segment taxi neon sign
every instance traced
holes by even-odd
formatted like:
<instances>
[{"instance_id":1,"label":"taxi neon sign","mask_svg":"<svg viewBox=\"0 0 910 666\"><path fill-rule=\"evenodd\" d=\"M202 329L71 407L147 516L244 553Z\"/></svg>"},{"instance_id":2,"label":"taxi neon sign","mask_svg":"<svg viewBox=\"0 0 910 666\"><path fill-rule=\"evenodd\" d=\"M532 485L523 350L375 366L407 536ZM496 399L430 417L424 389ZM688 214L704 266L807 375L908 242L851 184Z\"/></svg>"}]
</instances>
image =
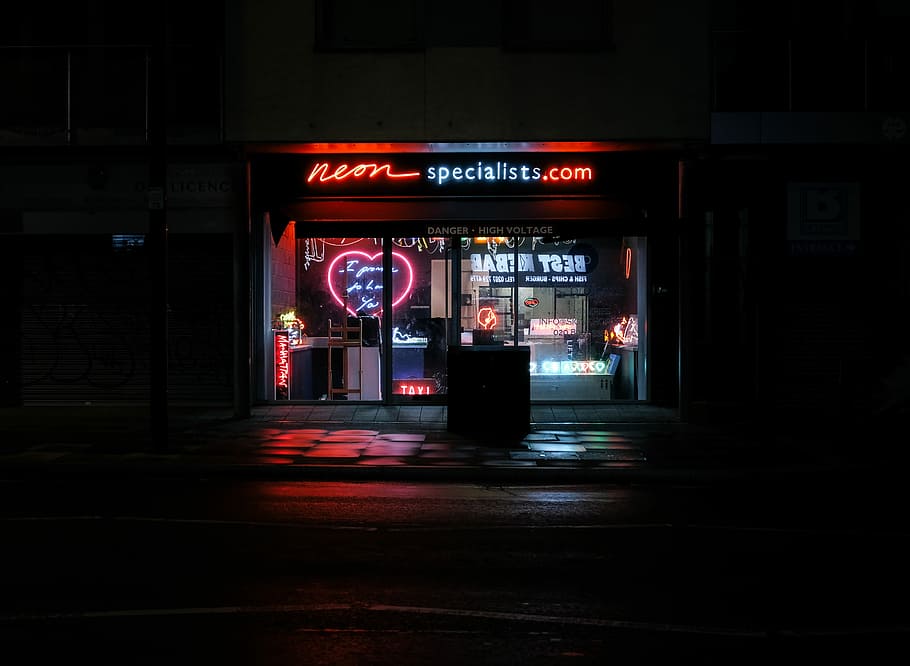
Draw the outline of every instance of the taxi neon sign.
<instances>
[{"instance_id":1,"label":"taxi neon sign","mask_svg":"<svg viewBox=\"0 0 910 666\"><path fill-rule=\"evenodd\" d=\"M432 378L414 378L405 380L393 380L393 393L403 395L428 395L436 393L436 381Z\"/></svg>"}]
</instances>

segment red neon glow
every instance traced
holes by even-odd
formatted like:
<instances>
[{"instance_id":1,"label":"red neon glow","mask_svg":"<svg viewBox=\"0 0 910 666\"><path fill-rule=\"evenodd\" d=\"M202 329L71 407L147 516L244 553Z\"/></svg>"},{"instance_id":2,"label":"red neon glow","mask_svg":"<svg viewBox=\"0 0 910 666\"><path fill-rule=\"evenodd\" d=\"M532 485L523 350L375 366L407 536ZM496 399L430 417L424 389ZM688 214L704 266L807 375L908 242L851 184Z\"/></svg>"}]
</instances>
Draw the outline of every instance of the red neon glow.
<instances>
[{"instance_id":1,"label":"red neon glow","mask_svg":"<svg viewBox=\"0 0 910 666\"><path fill-rule=\"evenodd\" d=\"M435 393L436 381L431 378L416 378L418 379L397 380L393 380L393 393L403 395L429 395Z\"/></svg>"},{"instance_id":2,"label":"red neon glow","mask_svg":"<svg viewBox=\"0 0 910 666\"><path fill-rule=\"evenodd\" d=\"M375 163L359 163L352 167L347 164L341 164L330 171L330 162L316 162L307 179L309 184L318 178L318 182L341 181L366 178L372 180L382 175L389 179L412 179L420 176L420 171L397 173L392 171L392 165L388 163L381 164Z\"/></svg>"},{"instance_id":3,"label":"red neon glow","mask_svg":"<svg viewBox=\"0 0 910 666\"><path fill-rule=\"evenodd\" d=\"M329 290L334 300L339 304L347 307L348 313L353 314L382 314L382 251L371 255L362 251L353 250L341 253L334 258L329 265L326 275ZM393 279L394 290L392 306L396 306L409 295L413 285L413 269L409 261L401 254L392 251L392 274L403 274L404 279ZM344 273L343 287L344 291L340 293L335 284L339 273Z\"/></svg>"},{"instance_id":4,"label":"red neon glow","mask_svg":"<svg viewBox=\"0 0 910 666\"><path fill-rule=\"evenodd\" d=\"M624 315L621 320L613 326L612 330L608 329L604 331L604 341L613 344L623 344L625 341L624 334L624 330L628 322L628 318Z\"/></svg>"},{"instance_id":5,"label":"red neon glow","mask_svg":"<svg viewBox=\"0 0 910 666\"><path fill-rule=\"evenodd\" d=\"M631 274L632 252L631 248L627 247L625 251L624 274L625 279L629 279Z\"/></svg>"},{"instance_id":6,"label":"red neon glow","mask_svg":"<svg viewBox=\"0 0 910 666\"><path fill-rule=\"evenodd\" d=\"M480 327L484 330L488 330L492 329L496 326L498 319L495 310L490 306L485 306L480 308L477 314L477 321Z\"/></svg>"},{"instance_id":7,"label":"red neon glow","mask_svg":"<svg viewBox=\"0 0 910 666\"><path fill-rule=\"evenodd\" d=\"M290 351L290 346L289 335L287 331L276 331L274 336L275 344L275 389L276 399L289 399Z\"/></svg>"},{"instance_id":8,"label":"red neon glow","mask_svg":"<svg viewBox=\"0 0 910 666\"><path fill-rule=\"evenodd\" d=\"M550 142L499 142L483 143L437 142L427 143L405 142L317 143L282 143L248 144L246 148L251 153L328 154L364 154L436 153L436 154L477 152L484 153L495 153L532 152L537 153L558 152L562 153L571 152L616 152L652 150L657 146L652 142L616 141L612 142L594 141L554 141Z\"/></svg>"},{"instance_id":9,"label":"red neon glow","mask_svg":"<svg viewBox=\"0 0 910 666\"><path fill-rule=\"evenodd\" d=\"M563 166L561 167L553 167L547 170L546 174L541 179L545 181L593 181L593 171L591 167L579 166L573 167Z\"/></svg>"}]
</instances>

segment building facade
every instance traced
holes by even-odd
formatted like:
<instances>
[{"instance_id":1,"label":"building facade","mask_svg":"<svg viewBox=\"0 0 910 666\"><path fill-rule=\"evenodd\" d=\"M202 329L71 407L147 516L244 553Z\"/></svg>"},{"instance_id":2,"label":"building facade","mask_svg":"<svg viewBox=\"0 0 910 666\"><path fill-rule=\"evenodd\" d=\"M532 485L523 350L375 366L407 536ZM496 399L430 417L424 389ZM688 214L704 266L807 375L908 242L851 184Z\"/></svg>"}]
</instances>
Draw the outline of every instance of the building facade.
<instances>
[{"instance_id":1,"label":"building facade","mask_svg":"<svg viewBox=\"0 0 910 666\"><path fill-rule=\"evenodd\" d=\"M894 299L908 296L903 198L908 100L898 84L910 61L898 35L909 18L899 6L813 3L581 2L555 7L504 0L490 3L250 2L202 2L194 13L170 11L157 32L101 5L76 44L24 16L3 34L3 75L18 101L0 116L0 226L10 319L2 359L4 402L157 400L232 402L239 414L257 402L341 400L448 403L451 352L462 348L527 350L530 401L647 402L679 408L682 419L763 418L794 411L835 414L852 405L873 409L901 356Z\"/></svg>"}]
</instances>

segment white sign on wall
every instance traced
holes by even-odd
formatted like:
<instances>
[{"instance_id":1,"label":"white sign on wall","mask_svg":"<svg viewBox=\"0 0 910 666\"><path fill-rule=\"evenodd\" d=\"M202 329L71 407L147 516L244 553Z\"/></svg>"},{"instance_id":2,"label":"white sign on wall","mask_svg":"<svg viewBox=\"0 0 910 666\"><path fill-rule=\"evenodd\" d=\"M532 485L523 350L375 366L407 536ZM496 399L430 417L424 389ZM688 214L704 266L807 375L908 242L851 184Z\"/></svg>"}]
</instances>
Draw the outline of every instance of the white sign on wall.
<instances>
[{"instance_id":1,"label":"white sign on wall","mask_svg":"<svg viewBox=\"0 0 910 666\"><path fill-rule=\"evenodd\" d=\"M791 255L851 255L856 252L860 235L860 188L858 183L844 182L805 182L788 184L788 239Z\"/></svg>"}]
</instances>

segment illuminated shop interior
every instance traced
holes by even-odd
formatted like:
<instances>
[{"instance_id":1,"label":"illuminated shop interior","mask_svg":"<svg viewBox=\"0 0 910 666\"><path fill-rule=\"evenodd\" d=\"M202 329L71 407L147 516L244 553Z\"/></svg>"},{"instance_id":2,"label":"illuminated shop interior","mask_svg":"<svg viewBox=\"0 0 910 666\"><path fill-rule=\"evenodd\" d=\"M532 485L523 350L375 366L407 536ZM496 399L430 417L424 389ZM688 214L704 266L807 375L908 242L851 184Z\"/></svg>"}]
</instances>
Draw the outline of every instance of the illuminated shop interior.
<instances>
[{"instance_id":1,"label":"illuminated shop interior","mask_svg":"<svg viewBox=\"0 0 910 666\"><path fill-rule=\"evenodd\" d=\"M645 237L610 236L586 238L484 236L404 238L307 238L296 234L293 239L293 251L284 253L284 283L292 282L293 288L280 290L274 277L268 302L270 325L266 358L275 359L267 382L275 386L274 400L314 401L339 399L393 402L426 401L445 403L447 388L446 350L451 346L529 347L531 401L635 401L647 399L647 246Z\"/></svg>"}]
</instances>

